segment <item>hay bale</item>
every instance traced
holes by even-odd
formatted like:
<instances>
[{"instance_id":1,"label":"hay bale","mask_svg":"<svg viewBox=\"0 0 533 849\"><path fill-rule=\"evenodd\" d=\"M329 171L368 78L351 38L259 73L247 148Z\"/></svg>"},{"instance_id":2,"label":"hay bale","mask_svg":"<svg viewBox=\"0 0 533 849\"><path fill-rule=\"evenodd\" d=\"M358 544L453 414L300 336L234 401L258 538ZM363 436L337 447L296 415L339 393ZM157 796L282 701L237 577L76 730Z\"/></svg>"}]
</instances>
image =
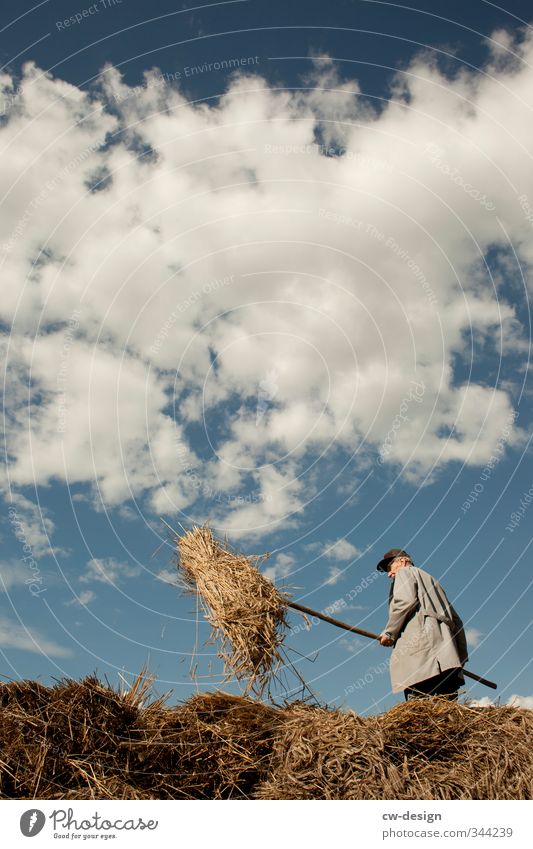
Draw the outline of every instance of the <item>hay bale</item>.
<instances>
[{"instance_id":1,"label":"hay bale","mask_svg":"<svg viewBox=\"0 0 533 849\"><path fill-rule=\"evenodd\" d=\"M37 682L29 681L22 681L6 684L0 684L0 798L32 798L41 778L43 755L41 740L45 738L47 723L46 711L49 701L50 690Z\"/></svg>"},{"instance_id":2,"label":"hay bale","mask_svg":"<svg viewBox=\"0 0 533 849\"><path fill-rule=\"evenodd\" d=\"M274 731L278 721L278 711L259 702L225 693L209 693L196 695L183 705L164 707L165 696L145 705L145 689L137 684L127 693L118 693L100 683L94 675L79 681L64 680L51 689L31 682L16 682L0 686L0 798L107 799L172 799L247 798L256 784L266 777Z\"/></svg>"},{"instance_id":3,"label":"hay bale","mask_svg":"<svg viewBox=\"0 0 533 849\"><path fill-rule=\"evenodd\" d=\"M533 799L533 711L508 707L474 708L437 698L400 703L382 715L360 718L354 714L305 706L289 708L286 713L274 744L270 775L253 793L257 799Z\"/></svg>"},{"instance_id":4,"label":"hay bale","mask_svg":"<svg viewBox=\"0 0 533 849\"><path fill-rule=\"evenodd\" d=\"M101 749L95 751L90 763L94 775L86 775L87 798L223 799L248 797L252 787L266 776L271 748L271 739L277 716L276 710L256 701L224 693L216 692L195 695L185 703L172 707L163 707L161 699L140 711L135 723L129 727L127 737L116 738L115 745L120 752L121 769L114 769ZM88 772L86 760L71 765Z\"/></svg>"},{"instance_id":5,"label":"hay bale","mask_svg":"<svg viewBox=\"0 0 533 849\"><path fill-rule=\"evenodd\" d=\"M32 682L15 682L0 685L0 797L5 798L61 798L67 792L87 793L87 798L113 798L102 791L107 776L121 776L124 770L124 761L119 746L121 740L128 737L130 724L137 718L138 708L130 696L118 694L101 684L94 675L79 681L64 680L50 689Z\"/></svg>"},{"instance_id":6,"label":"hay bale","mask_svg":"<svg viewBox=\"0 0 533 849\"><path fill-rule=\"evenodd\" d=\"M387 780L386 763L382 756L382 739L369 722L351 711L340 711L296 703L285 709L274 745L269 777L254 791L254 798L275 800L322 799L361 799L374 798L373 789Z\"/></svg>"},{"instance_id":7,"label":"hay bale","mask_svg":"<svg viewBox=\"0 0 533 849\"><path fill-rule=\"evenodd\" d=\"M177 565L180 574L187 587L198 593L208 620L212 627L211 640L221 640L219 655L224 661L226 672L247 681L246 689L261 694L283 659L280 650L287 624L286 617L288 596L279 592L257 569L257 563L265 556L247 557L231 550L227 543L216 540L207 525L196 528L175 540L179 554Z\"/></svg>"},{"instance_id":8,"label":"hay bale","mask_svg":"<svg viewBox=\"0 0 533 849\"><path fill-rule=\"evenodd\" d=\"M140 677L128 693L116 692L91 676L79 682L66 680L49 689L32 681L0 684L0 798L14 799L414 799L533 799L533 711L511 707L476 708L436 698L399 704L380 716L361 717L350 711L331 710L298 702L279 709L251 699L222 692L196 694L183 704L167 708L164 697L148 702L146 681Z\"/></svg>"},{"instance_id":9,"label":"hay bale","mask_svg":"<svg viewBox=\"0 0 533 849\"><path fill-rule=\"evenodd\" d=\"M429 699L410 702L398 705L376 719L383 732L386 758L397 764L403 761L406 765L409 780L406 784L402 798L467 799L520 799L533 797L533 711L510 707L472 707L440 699ZM428 795L420 796L421 791Z\"/></svg>"},{"instance_id":10,"label":"hay bale","mask_svg":"<svg viewBox=\"0 0 533 849\"><path fill-rule=\"evenodd\" d=\"M249 798L254 787L267 775L272 747L272 740L279 721L278 711L259 702L239 696L218 692L197 694L178 709L181 731L179 742L179 761L180 793L187 792L191 798L214 799Z\"/></svg>"}]
</instances>

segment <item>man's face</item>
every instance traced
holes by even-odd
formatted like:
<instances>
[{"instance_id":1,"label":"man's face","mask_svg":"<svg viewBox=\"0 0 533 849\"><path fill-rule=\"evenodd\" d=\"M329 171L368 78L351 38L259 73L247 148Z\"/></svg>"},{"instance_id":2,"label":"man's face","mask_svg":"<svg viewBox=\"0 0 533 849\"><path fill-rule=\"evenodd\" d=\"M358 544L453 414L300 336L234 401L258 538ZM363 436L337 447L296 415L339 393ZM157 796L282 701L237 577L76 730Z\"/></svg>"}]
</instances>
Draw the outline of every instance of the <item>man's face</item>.
<instances>
[{"instance_id":1,"label":"man's face","mask_svg":"<svg viewBox=\"0 0 533 849\"><path fill-rule=\"evenodd\" d=\"M387 573L389 579L393 580L398 571L409 563L409 560L402 556L394 559L390 564Z\"/></svg>"}]
</instances>

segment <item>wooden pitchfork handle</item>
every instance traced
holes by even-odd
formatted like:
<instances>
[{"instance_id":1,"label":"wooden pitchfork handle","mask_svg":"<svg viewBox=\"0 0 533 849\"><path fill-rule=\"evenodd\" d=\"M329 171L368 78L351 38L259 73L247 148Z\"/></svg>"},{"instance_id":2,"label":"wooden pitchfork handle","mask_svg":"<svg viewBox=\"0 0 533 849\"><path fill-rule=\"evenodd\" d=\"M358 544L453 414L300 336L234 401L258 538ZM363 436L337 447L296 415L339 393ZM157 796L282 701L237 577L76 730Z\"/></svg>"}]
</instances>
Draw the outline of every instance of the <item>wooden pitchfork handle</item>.
<instances>
[{"instance_id":1,"label":"wooden pitchfork handle","mask_svg":"<svg viewBox=\"0 0 533 849\"><path fill-rule=\"evenodd\" d=\"M300 612L320 619L333 625L368 638L379 640L380 635L347 624L321 613L294 602L288 601L288 606ZM463 674L492 689L497 689L497 684L463 668Z\"/></svg>"}]
</instances>

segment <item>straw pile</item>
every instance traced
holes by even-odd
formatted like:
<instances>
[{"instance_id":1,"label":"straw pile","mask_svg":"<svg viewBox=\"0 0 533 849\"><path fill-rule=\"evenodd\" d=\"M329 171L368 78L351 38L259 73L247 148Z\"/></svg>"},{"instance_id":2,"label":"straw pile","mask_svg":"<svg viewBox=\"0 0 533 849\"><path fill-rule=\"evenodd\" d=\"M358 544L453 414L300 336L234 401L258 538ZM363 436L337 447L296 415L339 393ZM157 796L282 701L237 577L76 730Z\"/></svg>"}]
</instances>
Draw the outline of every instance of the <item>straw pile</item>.
<instances>
[{"instance_id":1,"label":"straw pile","mask_svg":"<svg viewBox=\"0 0 533 849\"><path fill-rule=\"evenodd\" d=\"M255 798L292 800L305 799L355 799L382 798L381 793L390 781L387 774L387 765L383 758L382 738L371 720L361 718L352 712L344 712L297 703L288 707L283 713L278 734L274 743L270 776L256 789Z\"/></svg>"},{"instance_id":2,"label":"straw pile","mask_svg":"<svg viewBox=\"0 0 533 849\"><path fill-rule=\"evenodd\" d=\"M127 753L119 747L137 713L142 697L137 688L122 697L100 683L96 677L90 676L81 682L65 681L50 689L35 682L26 681L0 685L0 797L8 798L139 798L131 795L127 783L121 780L127 770Z\"/></svg>"},{"instance_id":3,"label":"straw pile","mask_svg":"<svg viewBox=\"0 0 533 849\"><path fill-rule=\"evenodd\" d=\"M363 719L354 715L305 705L287 709L274 745L270 776L255 791L256 798L273 799L533 799L533 711L510 707L477 708L434 698L399 704L384 714Z\"/></svg>"},{"instance_id":4,"label":"straw pile","mask_svg":"<svg viewBox=\"0 0 533 849\"><path fill-rule=\"evenodd\" d=\"M91 676L79 682L64 681L51 688L29 681L0 684L0 799L533 799L533 711L509 707L474 708L437 699L404 703L379 716L361 717L349 711L339 711L297 703L283 707L270 707L258 701L221 692L197 694L183 704L166 708L163 697L148 703L148 681L140 676L128 693L114 691Z\"/></svg>"},{"instance_id":5,"label":"straw pile","mask_svg":"<svg viewBox=\"0 0 533 849\"><path fill-rule=\"evenodd\" d=\"M179 723L177 773L174 777L174 782L178 779L179 795L189 798L224 799L233 798L249 798L256 785L266 776L269 766L273 735L278 719L276 710L260 703L240 697L218 692L194 695L186 704L174 710ZM167 727L164 721L162 728L148 736L149 740L147 754L150 759L150 750L155 744L164 750L168 745ZM169 786L169 799L176 795ZM164 756L168 763L168 752Z\"/></svg>"},{"instance_id":6,"label":"straw pile","mask_svg":"<svg viewBox=\"0 0 533 849\"><path fill-rule=\"evenodd\" d=\"M179 553L178 570L186 586L198 593L208 620L212 627L211 641L221 641L219 655L224 661L226 672L240 679L247 679L247 688L261 694L283 659L280 650L286 626L287 596L279 592L257 569L257 563L266 556L247 557L231 550L227 543L216 540L207 525L196 528L175 540Z\"/></svg>"},{"instance_id":7,"label":"straw pile","mask_svg":"<svg viewBox=\"0 0 533 849\"><path fill-rule=\"evenodd\" d=\"M140 675L128 693L118 693L102 685L93 675L79 682L66 680L51 688L29 681L0 684L0 798L103 799L248 798L256 784L267 774L277 710L251 700L222 693L196 695L182 706L164 707L164 697L145 705L150 680Z\"/></svg>"}]
</instances>

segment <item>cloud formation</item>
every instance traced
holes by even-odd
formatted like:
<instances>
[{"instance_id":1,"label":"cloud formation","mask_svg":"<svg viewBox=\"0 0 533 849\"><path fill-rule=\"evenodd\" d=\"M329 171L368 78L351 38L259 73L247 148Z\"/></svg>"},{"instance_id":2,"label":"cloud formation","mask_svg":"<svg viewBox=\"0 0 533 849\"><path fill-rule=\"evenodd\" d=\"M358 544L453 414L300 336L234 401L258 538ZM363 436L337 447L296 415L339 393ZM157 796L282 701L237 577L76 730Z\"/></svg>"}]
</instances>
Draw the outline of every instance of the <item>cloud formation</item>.
<instances>
[{"instance_id":1,"label":"cloud formation","mask_svg":"<svg viewBox=\"0 0 533 849\"><path fill-rule=\"evenodd\" d=\"M150 514L194 513L195 504L209 502L212 521L234 533L260 534L296 523L307 504L334 480L332 461L355 454L361 469L378 462L415 482L432 479L449 463L480 465L488 461L510 419L521 382L527 334L513 301L531 291L533 176L530 157L533 40L529 34L511 41L502 34L483 71L462 70L451 79L424 53L392 81L392 99L379 111L362 100L356 80L341 79L329 58L315 57L308 90L293 92L271 87L260 75L246 71L233 75L227 91L214 105L190 104L177 86L162 84L155 68L133 92L115 68L107 67L90 93L27 64L21 81L2 74L0 82L10 107L0 127L4 167L0 182L5 214L0 233L1 272L8 281L0 307L9 390L7 432L10 484L14 490L55 481L91 486L94 503L114 508L132 497ZM505 440L509 448L524 443L526 432L514 421ZM291 567L278 561L276 577Z\"/></svg>"},{"instance_id":2,"label":"cloud formation","mask_svg":"<svg viewBox=\"0 0 533 849\"><path fill-rule=\"evenodd\" d=\"M20 649L34 653L38 653L50 657L68 657L72 656L72 651L58 644L54 641L44 636L38 629L25 627L17 624L8 617L2 616L0 619L0 648L5 649Z\"/></svg>"},{"instance_id":3,"label":"cloud formation","mask_svg":"<svg viewBox=\"0 0 533 849\"><path fill-rule=\"evenodd\" d=\"M478 629L474 628L467 628L465 631L467 642L470 647L474 648L478 646L483 635Z\"/></svg>"},{"instance_id":4,"label":"cloud formation","mask_svg":"<svg viewBox=\"0 0 533 849\"><path fill-rule=\"evenodd\" d=\"M126 579L135 577L139 575L141 571L139 566L125 563L118 561L112 557L107 558L93 558L88 561L86 571L79 577L80 583L105 583L116 585Z\"/></svg>"}]
</instances>

